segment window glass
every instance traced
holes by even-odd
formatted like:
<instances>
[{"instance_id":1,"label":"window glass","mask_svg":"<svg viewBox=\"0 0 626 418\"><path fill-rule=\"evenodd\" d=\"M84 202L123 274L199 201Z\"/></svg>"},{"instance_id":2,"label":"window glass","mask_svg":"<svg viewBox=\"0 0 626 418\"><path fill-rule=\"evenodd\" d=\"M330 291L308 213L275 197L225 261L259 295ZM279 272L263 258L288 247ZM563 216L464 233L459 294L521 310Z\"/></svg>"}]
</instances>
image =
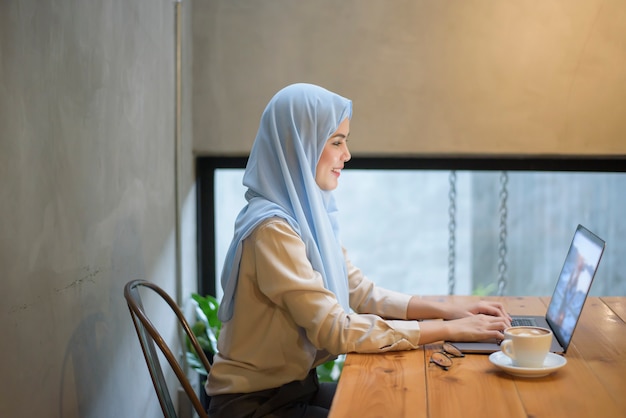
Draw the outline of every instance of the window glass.
<instances>
[{"instance_id":1,"label":"window glass","mask_svg":"<svg viewBox=\"0 0 626 418\"><path fill-rule=\"evenodd\" d=\"M626 223L623 219L623 209L626 205L626 173L592 173L515 171L504 173L497 171L457 171L455 180L451 181L450 172L441 170L409 170L347 169L342 172L339 186L335 193L340 213L341 237L351 259L373 281L388 288L413 294L448 294L450 271L454 270L454 294L496 294L499 276L506 278L505 295L551 295L576 227L580 222L607 242L607 247L591 291L592 295L626 295L626 257L620 256L626 253ZM232 236L234 221L240 209L244 206L243 169L217 169L215 174L216 208L216 275L219 279L224 257ZM453 260L449 250L452 236L453 240ZM221 288L218 282L216 289L221 298Z\"/></svg>"}]
</instances>

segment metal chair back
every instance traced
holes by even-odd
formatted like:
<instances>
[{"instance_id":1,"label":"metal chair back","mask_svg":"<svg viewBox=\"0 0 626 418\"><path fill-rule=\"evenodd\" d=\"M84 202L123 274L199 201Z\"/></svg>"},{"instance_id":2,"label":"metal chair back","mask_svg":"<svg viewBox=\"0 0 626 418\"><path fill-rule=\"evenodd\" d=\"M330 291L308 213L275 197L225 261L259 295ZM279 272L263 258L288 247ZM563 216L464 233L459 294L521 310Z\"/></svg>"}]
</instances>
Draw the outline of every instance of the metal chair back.
<instances>
[{"instance_id":1,"label":"metal chair back","mask_svg":"<svg viewBox=\"0 0 626 418\"><path fill-rule=\"evenodd\" d=\"M148 289L156 293L170 306L208 373L210 371L211 365L198 342L181 310L175 302L163 289L151 282L143 280L132 280L125 285L124 293L142 349L163 413L166 418L178 418L175 407L170 395L157 352L156 347L164 355L190 400L200 418L209 418L197 394L175 356L157 329L145 313L139 288Z\"/></svg>"}]
</instances>

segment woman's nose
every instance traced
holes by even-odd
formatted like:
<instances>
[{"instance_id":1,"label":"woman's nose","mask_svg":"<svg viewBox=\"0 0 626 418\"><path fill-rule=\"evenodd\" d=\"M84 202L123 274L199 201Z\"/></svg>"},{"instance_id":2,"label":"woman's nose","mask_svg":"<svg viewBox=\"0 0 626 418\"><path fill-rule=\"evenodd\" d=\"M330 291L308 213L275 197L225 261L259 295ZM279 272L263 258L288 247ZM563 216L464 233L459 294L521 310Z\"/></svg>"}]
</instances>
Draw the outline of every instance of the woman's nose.
<instances>
[{"instance_id":1,"label":"woman's nose","mask_svg":"<svg viewBox=\"0 0 626 418\"><path fill-rule=\"evenodd\" d=\"M344 156L343 160L344 162L348 162L351 158L351 154L348 148L347 144L345 144L345 148L343 158Z\"/></svg>"}]
</instances>

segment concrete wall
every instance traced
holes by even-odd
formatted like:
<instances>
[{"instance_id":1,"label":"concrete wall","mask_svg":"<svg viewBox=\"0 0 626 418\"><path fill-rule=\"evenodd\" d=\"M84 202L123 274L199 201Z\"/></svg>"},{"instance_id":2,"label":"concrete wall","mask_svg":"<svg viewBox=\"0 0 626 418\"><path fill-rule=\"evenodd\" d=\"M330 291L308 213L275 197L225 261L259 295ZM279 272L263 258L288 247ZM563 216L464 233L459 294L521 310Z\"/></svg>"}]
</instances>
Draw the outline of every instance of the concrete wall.
<instances>
[{"instance_id":1,"label":"concrete wall","mask_svg":"<svg viewBox=\"0 0 626 418\"><path fill-rule=\"evenodd\" d=\"M354 100L351 146L352 154L454 154L458 153L535 154L625 154L626 105L626 2L619 0L558 0L530 1L450 0L413 0L388 2L377 0L260 1L218 0L197 2L194 12L194 73L195 149L206 154L248 154L262 110L273 93L288 83L300 81L321 84Z\"/></svg>"},{"instance_id":2,"label":"concrete wall","mask_svg":"<svg viewBox=\"0 0 626 418\"><path fill-rule=\"evenodd\" d=\"M123 285L135 277L155 281L182 301L195 286L195 212L191 142L189 65L185 65L185 92L180 187L182 222L181 277L177 284L175 169L175 4L168 0L60 0L56 1L8 0L0 2L0 370L0 417L159 417L160 411L123 296ZM166 338L173 340L175 333L171 322L157 315L155 321L164 327ZM185 8L185 20L190 21L190 7ZM191 56L189 47L184 58L190 63ZM184 37L190 39L189 24Z\"/></svg>"}]
</instances>

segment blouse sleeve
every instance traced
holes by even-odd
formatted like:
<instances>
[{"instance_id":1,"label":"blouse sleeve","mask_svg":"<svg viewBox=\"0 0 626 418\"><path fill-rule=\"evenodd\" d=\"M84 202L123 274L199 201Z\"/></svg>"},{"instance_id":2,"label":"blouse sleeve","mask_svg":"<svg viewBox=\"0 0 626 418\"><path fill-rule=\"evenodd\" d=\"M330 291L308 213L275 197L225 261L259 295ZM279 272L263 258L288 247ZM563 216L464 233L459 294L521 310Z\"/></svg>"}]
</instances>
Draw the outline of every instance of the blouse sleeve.
<instances>
[{"instance_id":1,"label":"blouse sleeve","mask_svg":"<svg viewBox=\"0 0 626 418\"><path fill-rule=\"evenodd\" d=\"M254 254L259 290L275 304L289 313L295 325L303 329L311 343L318 349L324 349L334 355L352 352L373 353L377 352L406 350L418 348L420 329L417 321L386 320L374 312L389 309L386 313L391 317L404 318L399 313L403 308L406 316L406 304L402 307L395 307L397 302L395 294L390 298L378 293L369 291L363 277L354 272L354 280L357 285L350 296L351 303L364 313L349 313L344 311L333 293L324 287L321 275L313 269L307 257L304 243L288 224L281 220L274 220L265 223L258 227L254 234Z\"/></svg>"}]
</instances>

